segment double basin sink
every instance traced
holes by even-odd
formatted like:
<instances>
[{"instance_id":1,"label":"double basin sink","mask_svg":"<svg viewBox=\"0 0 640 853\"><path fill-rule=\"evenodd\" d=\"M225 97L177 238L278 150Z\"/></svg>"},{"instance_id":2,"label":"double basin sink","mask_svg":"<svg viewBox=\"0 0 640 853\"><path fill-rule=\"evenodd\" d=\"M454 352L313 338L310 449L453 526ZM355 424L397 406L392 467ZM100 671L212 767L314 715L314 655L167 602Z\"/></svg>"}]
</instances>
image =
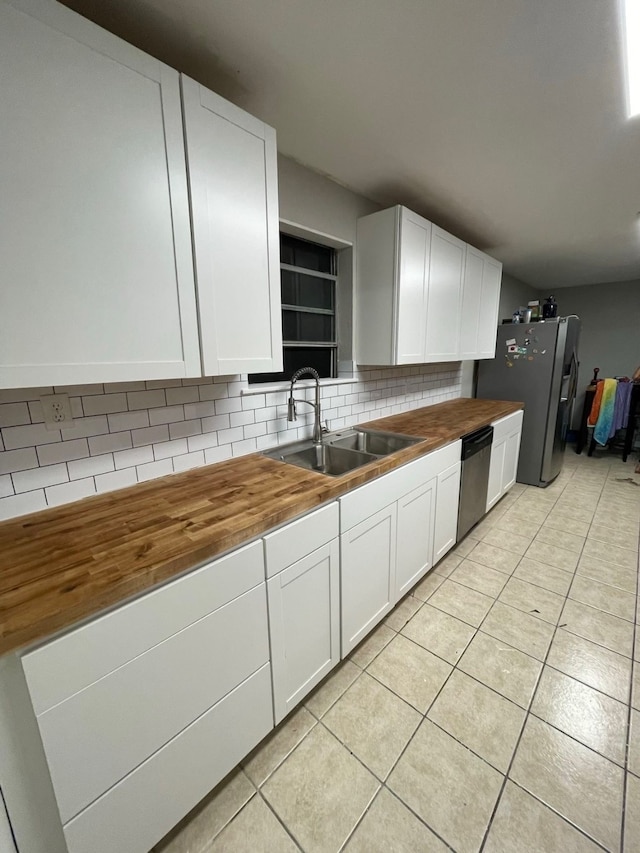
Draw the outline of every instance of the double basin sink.
<instances>
[{"instance_id":1,"label":"double basin sink","mask_svg":"<svg viewBox=\"0 0 640 853\"><path fill-rule=\"evenodd\" d=\"M311 439L293 442L264 452L264 456L332 476L339 476L382 457L403 449L423 440L419 438L381 431L363 430L354 428L325 435L321 444L315 444Z\"/></svg>"}]
</instances>

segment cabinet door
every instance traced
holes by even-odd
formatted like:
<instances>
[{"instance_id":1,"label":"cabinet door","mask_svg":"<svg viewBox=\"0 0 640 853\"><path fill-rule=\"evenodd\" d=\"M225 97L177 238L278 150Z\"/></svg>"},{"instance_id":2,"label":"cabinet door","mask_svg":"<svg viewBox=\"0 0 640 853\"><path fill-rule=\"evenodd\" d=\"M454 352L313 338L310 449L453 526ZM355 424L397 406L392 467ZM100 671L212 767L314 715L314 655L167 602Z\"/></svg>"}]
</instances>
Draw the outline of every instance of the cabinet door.
<instances>
[{"instance_id":1,"label":"cabinet door","mask_svg":"<svg viewBox=\"0 0 640 853\"><path fill-rule=\"evenodd\" d=\"M0 254L2 261L0 292L0 388L193 376L200 375L200 365L178 73L55 2L0 2L0 113L6 117L0 137Z\"/></svg>"},{"instance_id":2,"label":"cabinet door","mask_svg":"<svg viewBox=\"0 0 640 853\"><path fill-rule=\"evenodd\" d=\"M490 463L487 496L487 503L486 510L489 511L500 498L503 493L503 473L505 461L506 437L498 440L494 437L494 441L492 445Z\"/></svg>"},{"instance_id":3,"label":"cabinet door","mask_svg":"<svg viewBox=\"0 0 640 853\"><path fill-rule=\"evenodd\" d=\"M484 254L470 246L466 246L466 254L460 320L460 359L477 359L480 315L482 308L481 304L484 261Z\"/></svg>"},{"instance_id":4,"label":"cabinet door","mask_svg":"<svg viewBox=\"0 0 640 853\"><path fill-rule=\"evenodd\" d=\"M435 518L434 541L434 563L438 562L453 546L456 541L459 498L461 463L457 462L437 476L437 496Z\"/></svg>"},{"instance_id":5,"label":"cabinet door","mask_svg":"<svg viewBox=\"0 0 640 853\"><path fill-rule=\"evenodd\" d=\"M16 849L13 840L12 832L5 807L1 789L0 790L0 850L6 851L6 853L16 853Z\"/></svg>"},{"instance_id":6,"label":"cabinet door","mask_svg":"<svg viewBox=\"0 0 640 853\"><path fill-rule=\"evenodd\" d=\"M460 358L459 337L459 321L465 249L464 242L433 225L432 232L429 272L425 355L427 361L455 360Z\"/></svg>"},{"instance_id":7,"label":"cabinet door","mask_svg":"<svg viewBox=\"0 0 640 853\"><path fill-rule=\"evenodd\" d=\"M391 609L394 603L395 588L396 534L396 504L394 503L371 516L340 536L341 560L341 583L342 657L346 656L373 628Z\"/></svg>"},{"instance_id":8,"label":"cabinet door","mask_svg":"<svg viewBox=\"0 0 640 853\"><path fill-rule=\"evenodd\" d=\"M282 342L279 255L276 143L273 129L183 75L182 84L194 245L203 366L206 375L280 371L282 367Z\"/></svg>"},{"instance_id":9,"label":"cabinet door","mask_svg":"<svg viewBox=\"0 0 640 853\"><path fill-rule=\"evenodd\" d=\"M400 499L397 506L397 547L396 570L396 601L407 593L433 565L433 536L435 517L436 493L437 479L434 478L427 483Z\"/></svg>"},{"instance_id":10,"label":"cabinet door","mask_svg":"<svg viewBox=\"0 0 640 853\"><path fill-rule=\"evenodd\" d=\"M275 719L278 724L340 660L339 638L340 632L339 597L339 541L335 539L268 580L268 596Z\"/></svg>"},{"instance_id":11,"label":"cabinet door","mask_svg":"<svg viewBox=\"0 0 640 853\"><path fill-rule=\"evenodd\" d=\"M521 430L519 429L510 434L507 438L505 443L504 460L502 475L502 494L506 493L515 483L518 465L519 454L521 434Z\"/></svg>"},{"instance_id":12,"label":"cabinet door","mask_svg":"<svg viewBox=\"0 0 640 853\"><path fill-rule=\"evenodd\" d=\"M496 345L499 303L502 273L502 264L485 254L482 273L482 290L478 317L477 358L494 358Z\"/></svg>"},{"instance_id":13,"label":"cabinet door","mask_svg":"<svg viewBox=\"0 0 640 853\"><path fill-rule=\"evenodd\" d=\"M395 353L395 364L420 363L424 362L425 346L427 297L426 290L432 224L403 207L400 215L399 264L397 290L397 305Z\"/></svg>"}]
</instances>

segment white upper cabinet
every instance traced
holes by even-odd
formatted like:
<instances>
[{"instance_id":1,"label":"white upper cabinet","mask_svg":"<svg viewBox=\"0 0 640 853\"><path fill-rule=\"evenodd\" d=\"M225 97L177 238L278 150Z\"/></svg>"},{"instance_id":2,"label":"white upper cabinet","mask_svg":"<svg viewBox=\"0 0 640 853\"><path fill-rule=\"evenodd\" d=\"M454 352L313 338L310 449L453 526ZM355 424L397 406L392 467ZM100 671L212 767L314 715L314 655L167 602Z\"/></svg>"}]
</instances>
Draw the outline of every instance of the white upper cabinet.
<instances>
[{"instance_id":1,"label":"white upper cabinet","mask_svg":"<svg viewBox=\"0 0 640 853\"><path fill-rule=\"evenodd\" d=\"M428 296L426 326L426 361L444 361L460 359L459 343L460 329L459 323L466 243L434 225L432 229L432 235L428 287Z\"/></svg>"},{"instance_id":2,"label":"white upper cabinet","mask_svg":"<svg viewBox=\"0 0 640 853\"><path fill-rule=\"evenodd\" d=\"M60 5L42 0L0 0L0 110L4 123L0 139L0 220L0 388L193 376L200 374L193 267L178 73Z\"/></svg>"},{"instance_id":3,"label":"white upper cabinet","mask_svg":"<svg viewBox=\"0 0 640 853\"><path fill-rule=\"evenodd\" d=\"M190 79L182 76L182 88L193 229L203 368L205 375L280 371L282 367L282 342L280 296L278 197L275 130Z\"/></svg>"},{"instance_id":4,"label":"white upper cabinet","mask_svg":"<svg viewBox=\"0 0 640 853\"><path fill-rule=\"evenodd\" d=\"M359 364L395 365L493 357L494 351L501 276L501 264L404 207L397 206L358 219L356 305L357 309L356 356Z\"/></svg>"}]
</instances>

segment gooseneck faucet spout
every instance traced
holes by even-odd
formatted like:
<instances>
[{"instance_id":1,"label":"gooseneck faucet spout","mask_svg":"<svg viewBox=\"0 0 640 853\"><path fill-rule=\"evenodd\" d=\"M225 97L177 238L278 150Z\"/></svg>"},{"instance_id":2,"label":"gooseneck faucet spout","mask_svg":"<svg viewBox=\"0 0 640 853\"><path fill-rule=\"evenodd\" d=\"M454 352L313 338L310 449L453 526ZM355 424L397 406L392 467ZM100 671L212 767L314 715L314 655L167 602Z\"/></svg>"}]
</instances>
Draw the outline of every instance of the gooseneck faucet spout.
<instances>
[{"instance_id":1,"label":"gooseneck faucet spout","mask_svg":"<svg viewBox=\"0 0 640 853\"><path fill-rule=\"evenodd\" d=\"M299 369L292 375L288 403L287 421L291 422L297 420L296 402L305 403L314 409L314 421L313 434L312 438L315 443L322 443L322 437L321 419L320 408L320 396L319 375L315 369L311 367L304 367ZM294 386L297 380L306 375L308 375L315 379L315 402L294 398L293 394Z\"/></svg>"}]
</instances>

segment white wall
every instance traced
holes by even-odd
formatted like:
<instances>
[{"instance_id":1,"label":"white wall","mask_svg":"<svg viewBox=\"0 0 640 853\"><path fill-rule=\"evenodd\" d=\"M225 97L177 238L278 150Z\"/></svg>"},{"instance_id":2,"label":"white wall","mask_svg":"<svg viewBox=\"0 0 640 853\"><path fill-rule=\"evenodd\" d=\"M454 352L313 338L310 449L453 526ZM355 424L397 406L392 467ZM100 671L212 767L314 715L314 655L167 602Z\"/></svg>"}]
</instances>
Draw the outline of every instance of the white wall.
<instances>
[{"instance_id":1,"label":"white wall","mask_svg":"<svg viewBox=\"0 0 640 853\"><path fill-rule=\"evenodd\" d=\"M499 305L498 324L504 319L511 320L513 313L521 306L526 307L528 302L537 299L543 300L539 291L527 284L503 272L502 285Z\"/></svg>"}]
</instances>

